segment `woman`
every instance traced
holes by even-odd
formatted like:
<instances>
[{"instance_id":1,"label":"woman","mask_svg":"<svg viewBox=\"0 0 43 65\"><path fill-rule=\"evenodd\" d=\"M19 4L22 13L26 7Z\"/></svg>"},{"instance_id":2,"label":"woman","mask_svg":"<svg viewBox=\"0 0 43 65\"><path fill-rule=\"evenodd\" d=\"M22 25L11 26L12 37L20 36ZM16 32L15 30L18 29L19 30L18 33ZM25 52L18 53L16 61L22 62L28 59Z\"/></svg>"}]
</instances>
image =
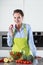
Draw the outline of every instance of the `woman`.
<instances>
[{"instance_id":1,"label":"woman","mask_svg":"<svg viewBox=\"0 0 43 65\"><path fill-rule=\"evenodd\" d=\"M12 25L10 25L8 34L7 35L7 40L8 46L12 46L12 52L23 52L23 54L27 57L29 57L31 55L35 57L36 55L36 48L34 44L33 36L32 31L30 25L21 23L23 22L23 20L24 14L22 10L18 9L14 10L13 14L14 20L14 24Z\"/></svg>"}]
</instances>

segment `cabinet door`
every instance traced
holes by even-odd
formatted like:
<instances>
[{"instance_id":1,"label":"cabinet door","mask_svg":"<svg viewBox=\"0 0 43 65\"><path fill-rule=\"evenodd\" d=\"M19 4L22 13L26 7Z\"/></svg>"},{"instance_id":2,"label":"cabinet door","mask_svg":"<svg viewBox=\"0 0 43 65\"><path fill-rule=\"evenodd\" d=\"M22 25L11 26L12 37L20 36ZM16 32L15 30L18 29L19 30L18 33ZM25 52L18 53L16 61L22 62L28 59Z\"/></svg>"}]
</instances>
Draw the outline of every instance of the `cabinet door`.
<instances>
[{"instance_id":1,"label":"cabinet door","mask_svg":"<svg viewBox=\"0 0 43 65\"><path fill-rule=\"evenodd\" d=\"M43 36L41 36L40 45L42 48L43 46Z\"/></svg>"},{"instance_id":2,"label":"cabinet door","mask_svg":"<svg viewBox=\"0 0 43 65\"><path fill-rule=\"evenodd\" d=\"M2 47L8 47L7 42L7 35L2 35Z\"/></svg>"},{"instance_id":3,"label":"cabinet door","mask_svg":"<svg viewBox=\"0 0 43 65\"><path fill-rule=\"evenodd\" d=\"M43 36L39 35L35 36L34 37L34 42L37 48L38 47L43 47Z\"/></svg>"}]
</instances>

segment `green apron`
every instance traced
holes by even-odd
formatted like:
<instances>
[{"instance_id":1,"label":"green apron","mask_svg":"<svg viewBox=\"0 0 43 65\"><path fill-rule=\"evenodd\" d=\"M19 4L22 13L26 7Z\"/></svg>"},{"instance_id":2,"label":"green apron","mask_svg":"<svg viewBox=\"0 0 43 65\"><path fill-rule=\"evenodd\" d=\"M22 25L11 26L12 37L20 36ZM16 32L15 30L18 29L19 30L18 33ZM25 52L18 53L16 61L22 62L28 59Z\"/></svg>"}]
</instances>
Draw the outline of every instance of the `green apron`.
<instances>
[{"instance_id":1,"label":"green apron","mask_svg":"<svg viewBox=\"0 0 43 65\"><path fill-rule=\"evenodd\" d=\"M30 49L29 44L27 42L27 34L26 27L24 27L24 31L25 37L23 38L14 38L14 43L12 49L13 52L21 52L21 50L24 54L24 55L28 56L33 54L32 53Z\"/></svg>"}]
</instances>

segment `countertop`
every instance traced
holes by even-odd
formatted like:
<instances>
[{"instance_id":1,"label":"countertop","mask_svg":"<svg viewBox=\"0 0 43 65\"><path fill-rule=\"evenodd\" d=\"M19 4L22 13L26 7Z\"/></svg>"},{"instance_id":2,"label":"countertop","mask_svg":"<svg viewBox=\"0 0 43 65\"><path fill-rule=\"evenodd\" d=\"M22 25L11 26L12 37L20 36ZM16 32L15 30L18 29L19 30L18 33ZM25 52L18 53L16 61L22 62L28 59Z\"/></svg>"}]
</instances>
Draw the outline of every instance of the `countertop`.
<instances>
[{"instance_id":1,"label":"countertop","mask_svg":"<svg viewBox=\"0 0 43 65\"><path fill-rule=\"evenodd\" d=\"M0 65L43 65L43 58L39 59L34 59L33 63L31 64L22 64L13 62L7 63L0 63Z\"/></svg>"}]
</instances>

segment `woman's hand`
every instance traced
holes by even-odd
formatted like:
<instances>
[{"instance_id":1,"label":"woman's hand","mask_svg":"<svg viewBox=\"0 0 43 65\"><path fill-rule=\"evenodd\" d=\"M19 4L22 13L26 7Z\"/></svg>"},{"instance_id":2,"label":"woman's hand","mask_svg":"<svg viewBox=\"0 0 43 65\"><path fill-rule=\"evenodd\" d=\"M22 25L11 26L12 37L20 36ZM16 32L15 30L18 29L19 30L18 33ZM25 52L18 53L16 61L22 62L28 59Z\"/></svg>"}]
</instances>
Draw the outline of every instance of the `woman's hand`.
<instances>
[{"instance_id":1,"label":"woman's hand","mask_svg":"<svg viewBox=\"0 0 43 65\"><path fill-rule=\"evenodd\" d=\"M10 36L12 37L13 35L13 25L12 23L9 27Z\"/></svg>"}]
</instances>

